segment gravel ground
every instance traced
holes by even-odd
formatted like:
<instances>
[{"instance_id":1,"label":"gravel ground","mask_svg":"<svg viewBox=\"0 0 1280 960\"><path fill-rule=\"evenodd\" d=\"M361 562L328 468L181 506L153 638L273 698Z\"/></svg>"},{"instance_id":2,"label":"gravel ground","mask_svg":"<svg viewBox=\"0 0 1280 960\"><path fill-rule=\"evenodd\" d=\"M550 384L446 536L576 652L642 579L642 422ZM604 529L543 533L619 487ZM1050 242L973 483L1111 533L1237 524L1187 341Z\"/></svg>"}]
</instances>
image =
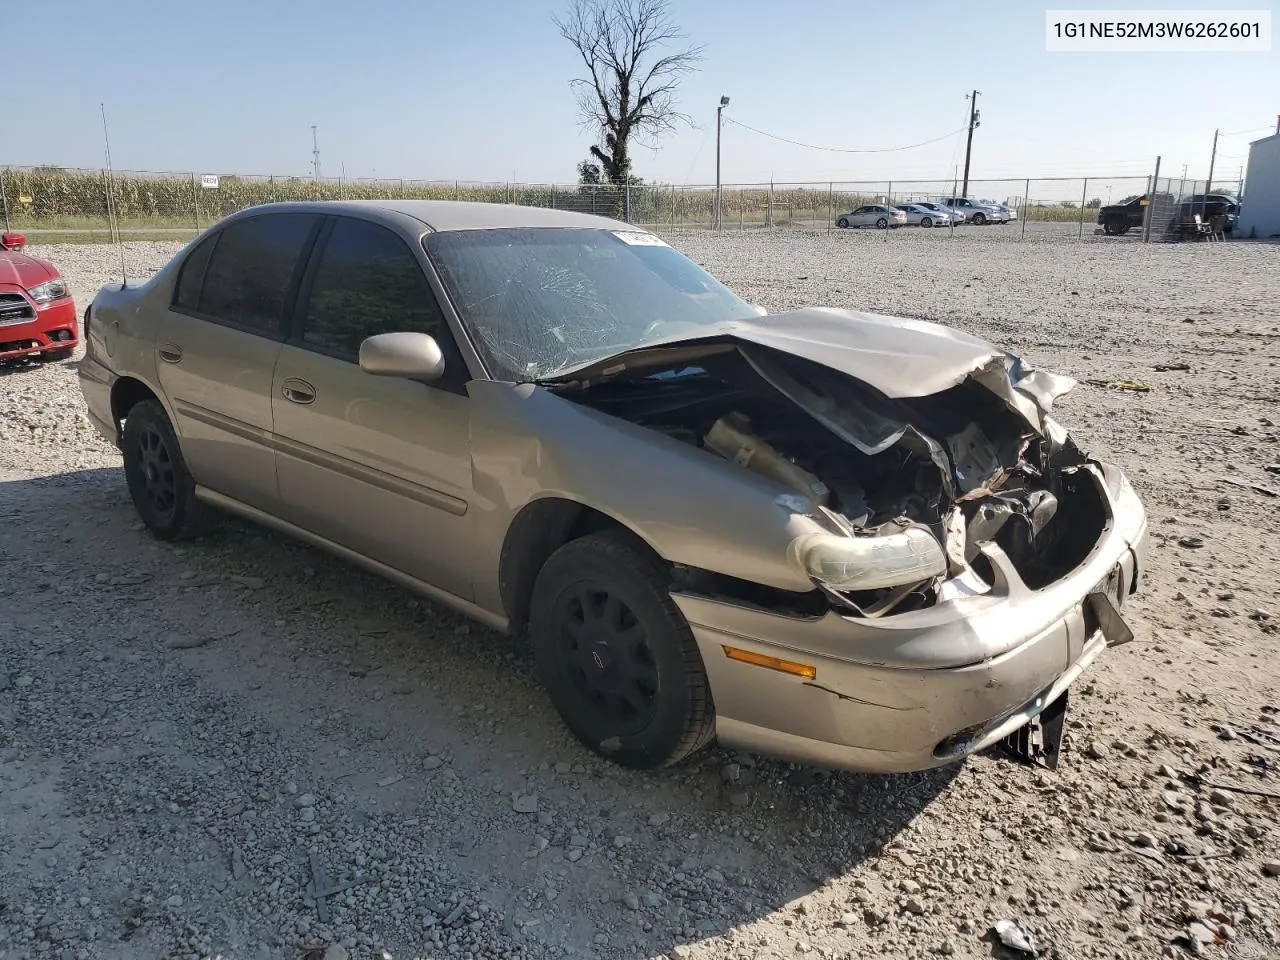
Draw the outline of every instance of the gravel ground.
<instances>
[{"instance_id":1,"label":"gravel ground","mask_svg":"<svg viewBox=\"0 0 1280 960\"><path fill-rule=\"evenodd\" d=\"M132 513L116 454L85 423L74 362L0 373L0 822L0 958L314 957L701 958L1019 956L992 942L995 923L1012 919L1051 957L1151 957L1184 953L1251 958L1280 956L1280 842L1276 826L1280 501L1254 488L1280 490L1280 247L1265 244L1163 245L1107 241L1016 240L996 232L674 235L671 240L751 299L771 309L826 303L951 322L1084 382L1061 402L1060 415L1094 453L1123 464L1149 507L1154 527L1150 573L1130 616L1136 641L1109 652L1074 691L1063 765L1051 775L990 755L932 774L872 778L720 753L674 770L641 776L603 763L569 739L533 680L527 652L507 640L320 553L232 519L199 542L175 548L150 539ZM83 303L119 264L113 247L50 245L39 251L61 264ZM179 245L135 242L127 252L132 276L147 275ZM322 873L323 910L308 897L313 867ZM1145 394L1104 386L1119 379L1150 384Z\"/></svg>"}]
</instances>

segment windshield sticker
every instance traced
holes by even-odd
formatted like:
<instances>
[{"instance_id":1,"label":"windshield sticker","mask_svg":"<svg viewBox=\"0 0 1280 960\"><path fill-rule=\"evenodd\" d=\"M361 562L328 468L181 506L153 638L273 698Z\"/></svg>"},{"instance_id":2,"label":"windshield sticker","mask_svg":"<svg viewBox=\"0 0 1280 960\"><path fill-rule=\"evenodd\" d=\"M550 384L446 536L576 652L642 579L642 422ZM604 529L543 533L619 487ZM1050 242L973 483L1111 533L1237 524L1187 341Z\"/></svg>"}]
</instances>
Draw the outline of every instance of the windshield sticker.
<instances>
[{"instance_id":1,"label":"windshield sticker","mask_svg":"<svg viewBox=\"0 0 1280 960\"><path fill-rule=\"evenodd\" d=\"M630 245L661 246L669 246L660 237L646 232L636 231L613 231L613 235L624 242Z\"/></svg>"}]
</instances>

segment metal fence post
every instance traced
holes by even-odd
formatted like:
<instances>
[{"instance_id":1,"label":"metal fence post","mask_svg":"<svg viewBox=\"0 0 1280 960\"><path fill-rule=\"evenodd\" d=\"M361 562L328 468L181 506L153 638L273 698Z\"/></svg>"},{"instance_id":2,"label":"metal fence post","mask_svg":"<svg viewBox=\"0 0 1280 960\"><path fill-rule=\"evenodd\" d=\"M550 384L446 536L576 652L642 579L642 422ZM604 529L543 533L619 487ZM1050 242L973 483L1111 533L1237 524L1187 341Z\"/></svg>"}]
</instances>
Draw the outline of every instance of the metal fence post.
<instances>
[{"instance_id":1,"label":"metal fence post","mask_svg":"<svg viewBox=\"0 0 1280 960\"><path fill-rule=\"evenodd\" d=\"M1088 182L1088 178L1086 177L1083 184L1079 220L1079 225L1078 238L1082 238L1085 215Z\"/></svg>"},{"instance_id":2,"label":"metal fence post","mask_svg":"<svg viewBox=\"0 0 1280 960\"><path fill-rule=\"evenodd\" d=\"M774 185L771 179L767 199L766 222L767 227L773 227Z\"/></svg>"},{"instance_id":3,"label":"metal fence post","mask_svg":"<svg viewBox=\"0 0 1280 960\"><path fill-rule=\"evenodd\" d=\"M272 202L277 202L277 197L274 179L274 175L269 175L270 191Z\"/></svg>"},{"instance_id":4,"label":"metal fence post","mask_svg":"<svg viewBox=\"0 0 1280 960\"><path fill-rule=\"evenodd\" d=\"M829 236L830 234L834 217L834 186L833 182L829 182L828 207L828 214L826 227L826 231Z\"/></svg>"},{"instance_id":5,"label":"metal fence post","mask_svg":"<svg viewBox=\"0 0 1280 960\"><path fill-rule=\"evenodd\" d=\"M10 216L7 198L7 187L5 182L9 173L7 166L0 173L0 200L3 206L3 213L6 231L11 230Z\"/></svg>"},{"instance_id":6,"label":"metal fence post","mask_svg":"<svg viewBox=\"0 0 1280 960\"><path fill-rule=\"evenodd\" d=\"M1158 182L1161 157L1157 156L1154 173L1150 179L1146 194L1148 201L1144 217L1143 230L1143 242L1146 243L1150 241L1151 224L1155 205L1155 192L1158 188Z\"/></svg>"},{"instance_id":7,"label":"metal fence post","mask_svg":"<svg viewBox=\"0 0 1280 960\"><path fill-rule=\"evenodd\" d=\"M746 201L744 188L740 187L738 195L739 217L739 227L741 233L745 228L744 215L745 203Z\"/></svg>"},{"instance_id":8,"label":"metal fence post","mask_svg":"<svg viewBox=\"0 0 1280 960\"><path fill-rule=\"evenodd\" d=\"M556 185L552 183L551 188L550 201L550 205L551 209L555 209L556 205Z\"/></svg>"},{"instance_id":9,"label":"metal fence post","mask_svg":"<svg viewBox=\"0 0 1280 960\"><path fill-rule=\"evenodd\" d=\"M195 175L193 171L191 174L191 182L193 206L193 213L196 233L201 231L199 210L200 189L197 185Z\"/></svg>"},{"instance_id":10,"label":"metal fence post","mask_svg":"<svg viewBox=\"0 0 1280 960\"><path fill-rule=\"evenodd\" d=\"M1024 185L1023 207L1020 239L1024 239L1026 230L1027 216L1029 209L1029 187L1030 181L1028 177Z\"/></svg>"}]
</instances>

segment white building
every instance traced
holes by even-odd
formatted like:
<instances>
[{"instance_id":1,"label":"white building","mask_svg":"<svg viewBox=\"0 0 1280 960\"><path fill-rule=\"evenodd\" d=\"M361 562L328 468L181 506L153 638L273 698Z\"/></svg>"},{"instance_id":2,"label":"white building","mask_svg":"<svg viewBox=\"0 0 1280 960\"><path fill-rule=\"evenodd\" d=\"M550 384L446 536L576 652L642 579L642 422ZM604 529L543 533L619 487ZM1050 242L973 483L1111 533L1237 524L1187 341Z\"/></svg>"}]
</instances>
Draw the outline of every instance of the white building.
<instances>
[{"instance_id":1,"label":"white building","mask_svg":"<svg viewBox=\"0 0 1280 960\"><path fill-rule=\"evenodd\" d=\"M1244 190L1245 194L1241 199L1239 236L1264 238L1280 236L1280 131L1278 133L1251 143Z\"/></svg>"}]
</instances>

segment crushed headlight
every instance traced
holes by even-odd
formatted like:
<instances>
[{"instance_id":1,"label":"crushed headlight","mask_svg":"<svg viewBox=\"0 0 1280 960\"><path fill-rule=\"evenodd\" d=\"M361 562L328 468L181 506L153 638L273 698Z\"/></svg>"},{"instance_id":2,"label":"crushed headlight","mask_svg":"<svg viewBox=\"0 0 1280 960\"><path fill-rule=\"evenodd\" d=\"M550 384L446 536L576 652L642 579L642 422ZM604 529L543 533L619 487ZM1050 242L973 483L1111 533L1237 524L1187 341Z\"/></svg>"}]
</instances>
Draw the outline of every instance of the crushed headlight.
<instances>
[{"instance_id":1,"label":"crushed headlight","mask_svg":"<svg viewBox=\"0 0 1280 960\"><path fill-rule=\"evenodd\" d=\"M852 537L821 533L806 534L793 541L789 550L792 561L810 578L836 591L860 591L918 583L946 573L947 561L943 549L935 537L924 527L909 527L900 531L882 536Z\"/></svg>"},{"instance_id":2,"label":"crushed headlight","mask_svg":"<svg viewBox=\"0 0 1280 960\"><path fill-rule=\"evenodd\" d=\"M28 289L29 296L38 303L48 303L70 296L70 288L66 280L62 278L56 278Z\"/></svg>"}]
</instances>

